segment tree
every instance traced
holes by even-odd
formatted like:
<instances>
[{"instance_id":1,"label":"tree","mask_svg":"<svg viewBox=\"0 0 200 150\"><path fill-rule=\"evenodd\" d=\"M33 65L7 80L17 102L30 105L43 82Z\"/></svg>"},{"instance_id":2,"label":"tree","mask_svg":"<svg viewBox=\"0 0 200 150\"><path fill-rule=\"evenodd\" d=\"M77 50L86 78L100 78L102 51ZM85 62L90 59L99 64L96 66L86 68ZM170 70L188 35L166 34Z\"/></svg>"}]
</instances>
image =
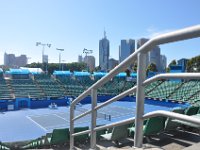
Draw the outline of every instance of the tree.
<instances>
[{"instance_id":1,"label":"tree","mask_svg":"<svg viewBox=\"0 0 200 150\"><path fill-rule=\"evenodd\" d=\"M157 72L157 69L156 64L152 63L148 65L147 70L148 71Z\"/></svg>"},{"instance_id":2,"label":"tree","mask_svg":"<svg viewBox=\"0 0 200 150\"><path fill-rule=\"evenodd\" d=\"M157 69L156 64L152 63L150 64L149 64L146 70L146 74L148 77L148 73L151 71L152 72L157 72Z\"/></svg>"},{"instance_id":3,"label":"tree","mask_svg":"<svg viewBox=\"0 0 200 150\"><path fill-rule=\"evenodd\" d=\"M186 69L187 67L187 72L200 72L200 55L195 57L194 57L190 59L187 63Z\"/></svg>"},{"instance_id":4,"label":"tree","mask_svg":"<svg viewBox=\"0 0 200 150\"><path fill-rule=\"evenodd\" d=\"M169 63L168 67L175 65L177 65L177 64L176 60L172 60L170 64Z\"/></svg>"}]
</instances>

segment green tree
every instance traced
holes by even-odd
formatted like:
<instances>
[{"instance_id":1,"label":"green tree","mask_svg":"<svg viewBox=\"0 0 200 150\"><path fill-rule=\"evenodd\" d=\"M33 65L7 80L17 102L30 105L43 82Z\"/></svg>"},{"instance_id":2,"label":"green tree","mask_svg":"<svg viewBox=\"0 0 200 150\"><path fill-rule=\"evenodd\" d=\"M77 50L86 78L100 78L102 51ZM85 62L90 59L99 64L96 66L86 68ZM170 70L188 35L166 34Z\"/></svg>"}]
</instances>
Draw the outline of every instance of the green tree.
<instances>
[{"instance_id":1,"label":"green tree","mask_svg":"<svg viewBox=\"0 0 200 150\"><path fill-rule=\"evenodd\" d=\"M150 64L149 64L146 70L146 74L148 77L148 73L151 71L152 72L157 72L157 69L156 64L152 63Z\"/></svg>"},{"instance_id":2,"label":"green tree","mask_svg":"<svg viewBox=\"0 0 200 150\"><path fill-rule=\"evenodd\" d=\"M190 59L187 63L186 69L187 67L187 72L200 72L200 55L195 57L194 57Z\"/></svg>"},{"instance_id":3,"label":"green tree","mask_svg":"<svg viewBox=\"0 0 200 150\"><path fill-rule=\"evenodd\" d=\"M176 60L172 60L168 66L169 67L174 65L178 65L177 64Z\"/></svg>"},{"instance_id":4,"label":"green tree","mask_svg":"<svg viewBox=\"0 0 200 150\"><path fill-rule=\"evenodd\" d=\"M148 65L147 70L148 71L157 72L157 68L156 64L152 63Z\"/></svg>"}]
</instances>

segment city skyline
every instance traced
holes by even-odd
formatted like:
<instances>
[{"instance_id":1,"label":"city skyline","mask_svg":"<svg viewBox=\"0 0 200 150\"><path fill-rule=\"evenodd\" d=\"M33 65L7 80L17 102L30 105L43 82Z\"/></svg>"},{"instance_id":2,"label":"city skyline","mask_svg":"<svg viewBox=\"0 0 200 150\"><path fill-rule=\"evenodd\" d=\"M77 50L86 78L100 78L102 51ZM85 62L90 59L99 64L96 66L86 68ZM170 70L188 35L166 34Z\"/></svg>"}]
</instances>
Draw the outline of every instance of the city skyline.
<instances>
[{"instance_id":1,"label":"city skyline","mask_svg":"<svg viewBox=\"0 0 200 150\"><path fill-rule=\"evenodd\" d=\"M103 35L104 28L106 30L108 38L110 42L110 58L118 59L118 51L121 38L122 39L129 39L150 38L161 33L172 31L194 25L199 24L198 15L200 11L198 7L200 3L198 0L194 0L192 3L188 0L182 1L178 0L174 1L171 0L167 1L152 0L151 2L145 1L133 1L129 0L125 1L104 1L98 1L86 0L82 2L66 1L62 0L58 2L49 0L39 1L29 1L21 0L11 3L8 1L1 2L0 11L1 24L0 49L0 64L3 64L3 57L5 52L12 54L19 55L24 54L31 58L28 62L41 62L42 47L35 47L36 42L48 43L52 44L51 48L45 48L44 54L49 55L49 62L59 63L58 57L59 53L56 48L62 48L66 50L62 53L62 58L66 63L71 62L76 62L78 54L82 54L82 50L85 48L93 50L93 55L96 59L96 66L98 66L99 46L99 40ZM199 39L192 39L192 40L164 45L160 46L162 52L168 59L168 64L172 59L189 58L199 55L200 51L200 44Z\"/></svg>"}]
</instances>

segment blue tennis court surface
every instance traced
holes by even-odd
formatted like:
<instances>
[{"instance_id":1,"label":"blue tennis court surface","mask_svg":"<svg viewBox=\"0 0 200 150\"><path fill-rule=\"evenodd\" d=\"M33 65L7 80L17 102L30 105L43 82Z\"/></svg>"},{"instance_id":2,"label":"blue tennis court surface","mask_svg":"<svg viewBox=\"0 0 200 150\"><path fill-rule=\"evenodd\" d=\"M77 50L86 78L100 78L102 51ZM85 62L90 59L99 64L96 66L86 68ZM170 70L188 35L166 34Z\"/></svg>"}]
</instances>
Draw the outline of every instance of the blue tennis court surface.
<instances>
[{"instance_id":1,"label":"blue tennis court surface","mask_svg":"<svg viewBox=\"0 0 200 150\"><path fill-rule=\"evenodd\" d=\"M0 114L0 121L1 119L0 128L0 141L5 142L22 141L34 139L46 134L47 133L52 132L53 129L58 128L65 128L69 127L69 107L58 107L58 109L51 109L47 108L39 109L25 109L17 111L9 111ZM98 125L102 124L106 124L124 119L135 116L135 102L115 102L99 110L97 116L98 116L97 123ZM145 113L150 112L156 110L170 110L174 107L180 106L178 105L153 105L150 103L145 105ZM76 121L75 122L75 126L90 126L90 122L91 118L90 115L88 115ZM89 103L84 105L78 105L76 108L75 115L81 114L82 112L86 111L92 107Z\"/></svg>"}]
</instances>

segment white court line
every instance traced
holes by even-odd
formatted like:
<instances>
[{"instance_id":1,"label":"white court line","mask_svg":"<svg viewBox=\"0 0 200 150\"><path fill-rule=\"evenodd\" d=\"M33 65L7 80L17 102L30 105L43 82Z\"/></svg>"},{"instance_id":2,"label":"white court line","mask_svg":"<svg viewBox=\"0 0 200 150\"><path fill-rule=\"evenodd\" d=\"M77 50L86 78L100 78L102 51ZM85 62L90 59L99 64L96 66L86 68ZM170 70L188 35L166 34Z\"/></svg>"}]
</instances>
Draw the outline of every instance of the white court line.
<instances>
[{"instance_id":1,"label":"white court line","mask_svg":"<svg viewBox=\"0 0 200 150\"><path fill-rule=\"evenodd\" d=\"M32 117L26 116L28 119L34 123L45 131L47 132L48 130L44 127L32 119L30 118Z\"/></svg>"},{"instance_id":2,"label":"white court line","mask_svg":"<svg viewBox=\"0 0 200 150\"><path fill-rule=\"evenodd\" d=\"M68 122L70 121L56 114L52 114L56 116L57 116L57 117L62 119Z\"/></svg>"}]
</instances>

